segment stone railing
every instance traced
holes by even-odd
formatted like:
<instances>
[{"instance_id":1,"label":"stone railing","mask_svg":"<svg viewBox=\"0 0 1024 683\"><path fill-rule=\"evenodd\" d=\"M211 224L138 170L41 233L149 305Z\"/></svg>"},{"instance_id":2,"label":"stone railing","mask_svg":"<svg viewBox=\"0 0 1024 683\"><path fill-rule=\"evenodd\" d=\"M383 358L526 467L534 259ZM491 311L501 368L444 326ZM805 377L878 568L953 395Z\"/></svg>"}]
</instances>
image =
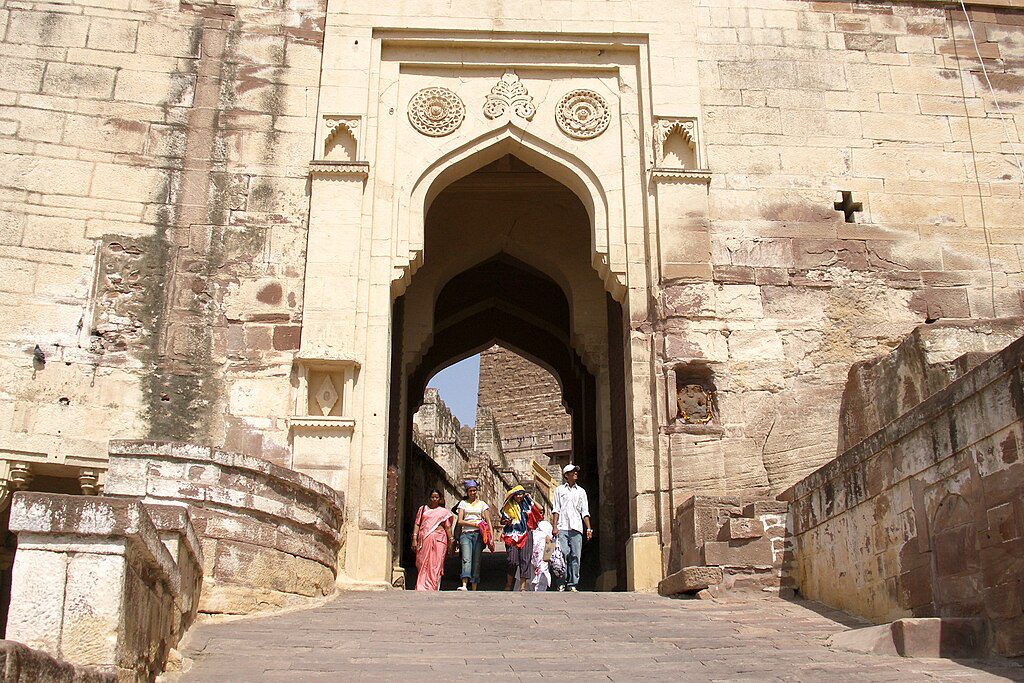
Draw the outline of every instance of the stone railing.
<instances>
[{"instance_id":1,"label":"stone railing","mask_svg":"<svg viewBox=\"0 0 1024 683\"><path fill-rule=\"evenodd\" d=\"M199 610L205 613L245 613L299 604L334 592L340 554L343 550L343 499L339 493L305 475L250 456L228 453L185 443L145 441L112 441L105 494L109 496L137 497L148 503L188 505L206 560Z\"/></svg>"},{"instance_id":2,"label":"stone railing","mask_svg":"<svg viewBox=\"0 0 1024 683\"><path fill-rule=\"evenodd\" d=\"M1021 569L1024 565L1024 509L1020 497L1024 486L1024 339L1020 339L859 443L782 494L790 503L794 553L792 574L802 595L881 623L905 617L980 617L988 623L995 652L1010 656L1024 655L1024 620L1019 599Z\"/></svg>"},{"instance_id":3,"label":"stone railing","mask_svg":"<svg viewBox=\"0 0 1024 683\"><path fill-rule=\"evenodd\" d=\"M75 665L93 666L120 679L149 680L162 671L170 653L195 616L195 598L201 576L202 556L186 510L154 510L154 519L140 501L66 495L22 492L14 494L10 512L10 530L19 536L14 563L6 637Z\"/></svg>"}]
</instances>

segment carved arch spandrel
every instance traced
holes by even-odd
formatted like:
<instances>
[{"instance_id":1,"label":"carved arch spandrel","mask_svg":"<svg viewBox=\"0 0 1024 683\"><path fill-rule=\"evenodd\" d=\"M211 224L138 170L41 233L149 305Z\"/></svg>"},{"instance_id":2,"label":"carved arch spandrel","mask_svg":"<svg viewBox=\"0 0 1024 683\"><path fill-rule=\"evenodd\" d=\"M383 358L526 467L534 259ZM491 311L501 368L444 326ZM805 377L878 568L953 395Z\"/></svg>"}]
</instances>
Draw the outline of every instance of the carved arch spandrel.
<instances>
[{"instance_id":1,"label":"carved arch spandrel","mask_svg":"<svg viewBox=\"0 0 1024 683\"><path fill-rule=\"evenodd\" d=\"M612 297L621 302L627 289L622 193L606 191L599 177L584 161L553 143L530 133L510 122L470 141L454 145L439 154L437 160L425 169L411 173L403 184L402 199L398 224L396 273L394 278L395 294L401 294L423 259L424 219L432 201L448 185L507 154L512 154L567 187L580 199L588 214L591 224L592 263Z\"/></svg>"}]
</instances>

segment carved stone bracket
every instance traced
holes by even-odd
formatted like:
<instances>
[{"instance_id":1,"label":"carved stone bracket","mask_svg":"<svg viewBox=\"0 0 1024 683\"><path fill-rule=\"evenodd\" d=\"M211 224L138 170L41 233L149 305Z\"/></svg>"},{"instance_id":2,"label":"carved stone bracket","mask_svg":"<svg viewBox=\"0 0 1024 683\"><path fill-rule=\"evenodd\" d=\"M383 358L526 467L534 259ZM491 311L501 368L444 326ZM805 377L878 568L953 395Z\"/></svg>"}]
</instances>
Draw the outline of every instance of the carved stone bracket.
<instances>
[{"instance_id":1,"label":"carved stone bracket","mask_svg":"<svg viewBox=\"0 0 1024 683\"><path fill-rule=\"evenodd\" d=\"M97 495L99 492L99 471L89 468L81 468L79 472L78 478L81 490L83 495Z\"/></svg>"},{"instance_id":2,"label":"carved stone bracket","mask_svg":"<svg viewBox=\"0 0 1024 683\"><path fill-rule=\"evenodd\" d=\"M30 483L33 475L30 463L20 461L10 462L8 485L11 490L16 491L26 490Z\"/></svg>"},{"instance_id":3,"label":"carved stone bracket","mask_svg":"<svg viewBox=\"0 0 1024 683\"><path fill-rule=\"evenodd\" d=\"M528 121L532 120L536 112L536 107L526 87L512 70L505 72L486 97L483 109L484 115L489 119L501 118L510 108L516 115Z\"/></svg>"}]
</instances>

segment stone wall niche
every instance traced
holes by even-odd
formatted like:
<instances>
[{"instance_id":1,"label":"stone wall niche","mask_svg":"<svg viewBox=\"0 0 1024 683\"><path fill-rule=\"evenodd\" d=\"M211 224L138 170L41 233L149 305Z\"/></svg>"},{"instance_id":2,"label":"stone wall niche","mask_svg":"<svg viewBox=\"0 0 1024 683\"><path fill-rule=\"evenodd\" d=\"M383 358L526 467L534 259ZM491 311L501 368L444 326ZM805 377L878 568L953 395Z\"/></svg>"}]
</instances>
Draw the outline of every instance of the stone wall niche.
<instances>
[{"instance_id":1,"label":"stone wall niche","mask_svg":"<svg viewBox=\"0 0 1024 683\"><path fill-rule=\"evenodd\" d=\"M657 117L654 129L654 166L651 173L656 193L661 277L663 281L702 282L711 280L711 254L708 213L708 189L712 174L705 168L699 140L697 120L691 117Z\"/></svg>"},{"instance_id":2,"label":"stone wall niche","mask_svg":"<svg viewBox=\"0 0 1024 683\"><path fill-rule=\"evenodd\" d=\"M301 358L296 359L299 386L294 415L289 418L290 436L292 447L292 467L339 491L348 490L350 451L355 422L351 416L352 396L360 365L352 360Z\"/></svg>"},{"instance_id":3,"label":"stone wall niche","mask_svg":"<svg viewBox=\"0 0 1024 683\"><path fill-rule=\"evenodd\" d=\"M719 432L720 417L717 396L717 389L712 368L708 364L694 362L675 366L666 373L666 416L668 422L691 432Z\"/></svg>"}]
</instances>

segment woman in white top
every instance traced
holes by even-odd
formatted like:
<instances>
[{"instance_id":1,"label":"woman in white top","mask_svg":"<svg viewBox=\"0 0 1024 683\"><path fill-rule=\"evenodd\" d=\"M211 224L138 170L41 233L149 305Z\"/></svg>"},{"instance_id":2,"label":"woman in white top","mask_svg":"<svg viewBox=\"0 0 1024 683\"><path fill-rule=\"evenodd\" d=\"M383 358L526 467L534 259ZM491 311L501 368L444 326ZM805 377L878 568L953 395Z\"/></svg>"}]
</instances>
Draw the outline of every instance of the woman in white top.
<instances>
[{"instance_id":1,"label":"woman in white top","mask_svg":"<svg viewBox=\"0 0 1024 683\"><path fill-rule=\"evenodd\" d=\"M458 504L458 523L461 529L460 538L460 547L462 567L461 572L462 585L457 589L465 591L470 584L473 591L477 590L480 579L480 570L481 558L484 542L480 529L481 521L491 526L489 508L487 503L479 499L479 483L475 480L467 480L464 484L466 492L466 498Z\"/></svg>"}]
</instances>

